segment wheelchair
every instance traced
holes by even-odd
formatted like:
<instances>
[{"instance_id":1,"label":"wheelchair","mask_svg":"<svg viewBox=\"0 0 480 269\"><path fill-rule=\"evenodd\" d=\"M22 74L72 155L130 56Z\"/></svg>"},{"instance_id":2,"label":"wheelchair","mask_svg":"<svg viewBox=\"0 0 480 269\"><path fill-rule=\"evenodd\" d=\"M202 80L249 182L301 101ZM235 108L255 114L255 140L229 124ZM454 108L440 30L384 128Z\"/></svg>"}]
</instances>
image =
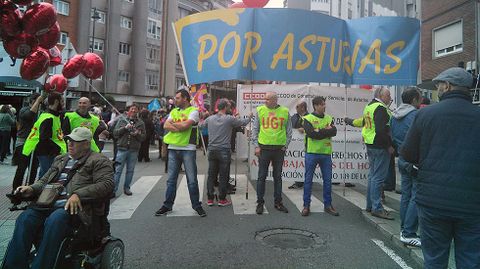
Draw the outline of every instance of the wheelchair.
<instances>
[{"instance_id":1,"label":"wheelchair","mask_svg":"<svg viewBox=\"0 0 480 269\"><path fill-rule=\"evenodd\" d=\"M100 200L82 200L82 204L101 202L105 202L105 211L103 216L93 217L91 224L87 225L81 222L78 216L72 217L72 231L62 242L58 252L54 268L55 269L122 269L124 264L124 244L122 240L110 235L110 226L107 218L109 210L109 198ZM7 194L12 204L10 211L26 210L31 203L31 199L29 200L24 198L19 195ZM32 250L29 257L29 264L31 264L36 254L36 250ZM33 246L37 246L41 239L39 236ZM4 269L4 261L2 261L1 268ZM10 245L6 248L9 252Z\"/></svg>"}]
</instances>

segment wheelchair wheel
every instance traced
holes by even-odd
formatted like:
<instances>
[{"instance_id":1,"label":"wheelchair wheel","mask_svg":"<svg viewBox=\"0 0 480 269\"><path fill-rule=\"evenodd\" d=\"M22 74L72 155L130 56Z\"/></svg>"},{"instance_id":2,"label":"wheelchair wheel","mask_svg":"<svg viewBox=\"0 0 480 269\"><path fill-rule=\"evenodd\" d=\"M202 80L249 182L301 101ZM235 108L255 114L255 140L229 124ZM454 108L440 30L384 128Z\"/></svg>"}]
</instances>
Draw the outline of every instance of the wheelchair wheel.
<instances>
[{"instance_id":1,"label":"wheelchair wheel","mask_svg":"<svg viewBox=\"0 0 480 269\"><path fill-rule=\"evenodd\" d=\"M109 241L105 246L104 250L102 254L101 267L99 268L104 269L121 269L123 268L124 258L124 245L120 240L116 240L114 241Z\"/></svg>"}]
</instances>

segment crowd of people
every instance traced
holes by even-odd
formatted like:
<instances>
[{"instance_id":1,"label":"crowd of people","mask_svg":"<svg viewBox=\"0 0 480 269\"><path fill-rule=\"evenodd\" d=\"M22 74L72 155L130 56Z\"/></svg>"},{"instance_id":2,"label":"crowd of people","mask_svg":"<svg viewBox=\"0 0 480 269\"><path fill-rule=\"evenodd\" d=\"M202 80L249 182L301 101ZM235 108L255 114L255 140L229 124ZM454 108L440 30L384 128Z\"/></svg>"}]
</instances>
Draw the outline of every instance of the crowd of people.
<instances>
[{"instance_id":1,"label":"crowd of people","mask_svg":"<svg viewBox=\"0 0 480 269\"><path fill-rule=\"evenodd\" d=\"M14 153L17 166L13 187L13 191L39 192L44 184L34 183L36 166L41 167L37 177L44 183L52 179L51 166L60 171L74 167L79 158L74 156L76 151L97 153L102 151L105 140L113 138L115 167L105 173L111 173L111 182L103 181L102 193L107 193L112 197L116 196L123 170L126 165L123 193L128 196L133 195L130 186L137 161L150 162L149 147L153 140L159 139L159 157L166 161L165 169L168 175L164 204L154 213L157 217L173 211L177 188L178 177L183 165L192 207L202 218L206 216L200 197L197 176L197 145L208 136L208 157L207 205L230 206L228 199L231 157L236 131L250 123L252 128L251 139L259 167L256 192L257 198L256 214L263 214L265 201L265 182L270 164L273 169L274 207L281 212L289 213L282 201L282 168L286 151L292 138L292 128L299 129L305 136L305 182L297 182L289 188L303 188L303 205L302 216L310 216L313 173L318 165L322 174L324 211L333 216L341 215L333 206L331 191L332 165L332 138L338 134L332 116L326 113L327 99L319 96L312 98L313 111L308 113L305 101L297 105L297 114L291 117L288 108L279 104L276 92L266 92L265 103L243 120L234 111L234 102L221 98L211 116L192 106L189 91L179 89L168 109L152 113L135 105L128 106L125 113L104 111L92 105L87 97L80 98L76 110L63 114L64 102L61 94L49 93L47 100L47 108L39 115L39 107L45 96L33 95L28 106L19 111L18 132ZM480 131L480 109L472 104L469 89L473 80L471 75L461 68L450 68L433 79L439 92L440 103L427 107L418 88L411 86L402 92L402 104L392 112L389 107L392 100L388 89L382 86L375 89L373 99L365 108L360 118L344 118L346 124L360 128L370 164L366 200L366 211L375 217L390 220L395 219L383 206L382 192L395 189L395 181L389 180L392 168L392 156L398 156L398 166L401 177L400 240L406 244L422 248L425 260L425 268L446 268L451 241L455 241L456 259L458 268L477 268L480 264L480 214L478 210L480 194L479 144L475 137ZM16 122L10 106L4 105L0 110L1 162L8 153L11 127ZM27 186L21 186L27 163L31 163L31 175ZM76 212L80 198L72 196L65 207ZM64 173L55 173L60 181ZM63 157L65 166L58 164Z\"/></svg>"}]
</instances>

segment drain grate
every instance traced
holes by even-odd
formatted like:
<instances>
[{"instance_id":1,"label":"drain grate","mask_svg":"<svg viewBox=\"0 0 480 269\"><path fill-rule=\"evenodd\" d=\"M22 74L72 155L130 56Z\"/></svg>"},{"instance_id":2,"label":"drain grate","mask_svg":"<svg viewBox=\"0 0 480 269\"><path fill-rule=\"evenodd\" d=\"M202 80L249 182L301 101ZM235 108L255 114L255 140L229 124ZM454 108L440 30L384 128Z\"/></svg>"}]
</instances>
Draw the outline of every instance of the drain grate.
<instances>
[{"instance_id":1,"label":"drain grate","mask_svg":"<svg viewBox=\"0 0 480 269\"><path fill-rule=\"evenodd\" d=\"M326 235L322 237L316 234L309 231L297 229L287 228L278 228L257 232L254 238L266 245L276 248L285 250L288 249L308 249L322 247L326 246L328 236Z\"/></svg>"}]
</instances>

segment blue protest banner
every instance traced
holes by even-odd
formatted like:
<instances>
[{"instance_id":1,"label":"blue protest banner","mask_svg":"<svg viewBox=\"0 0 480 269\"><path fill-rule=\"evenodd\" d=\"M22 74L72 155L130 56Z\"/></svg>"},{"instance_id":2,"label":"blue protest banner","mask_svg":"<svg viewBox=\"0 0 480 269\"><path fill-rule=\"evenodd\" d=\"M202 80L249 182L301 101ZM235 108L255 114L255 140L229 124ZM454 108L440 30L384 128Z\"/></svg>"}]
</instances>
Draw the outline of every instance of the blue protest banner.
<instances>
[{"instance_id":1,"label":"blue protest banner","mask_svg":"<svg viewBox=\"0 0 480 269\"><path fill-rule=\"evenodd\" d=\"M373 17L346 21L315 12L291 9L227 9L199 13L185 17L173 24L188 84L194 84L231 79L288 81L293 82L325 82L351 84L370 84L409 85L416 84L418 65L420 23L416 19L401 17Z\"/></svg>"}]
</instances>

